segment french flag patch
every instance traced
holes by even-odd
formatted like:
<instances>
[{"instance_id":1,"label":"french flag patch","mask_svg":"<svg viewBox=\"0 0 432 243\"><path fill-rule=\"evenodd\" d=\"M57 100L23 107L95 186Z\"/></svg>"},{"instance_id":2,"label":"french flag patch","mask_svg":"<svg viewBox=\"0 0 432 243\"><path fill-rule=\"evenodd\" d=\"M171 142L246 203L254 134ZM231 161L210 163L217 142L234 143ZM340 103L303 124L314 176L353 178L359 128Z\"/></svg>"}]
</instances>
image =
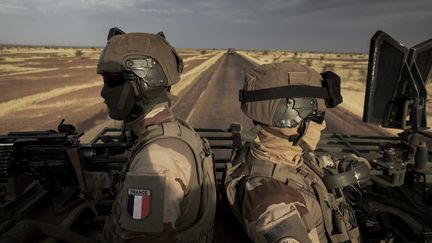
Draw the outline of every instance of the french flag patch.
<instances>
[{"instance_id":1,"label":"french flag patch","mask_svg":"<svg viewBox=\"0 0 432 243\"><path fill-rule=\"evenodd\" d=\"M151 203L151 192L150 190L140 189L133 189L129 188L128 191L128 203L127 208L128 214L133 217L132 218L136 220L140 220L144 219L148 217L150 213Z\"/></svg>"}]
</instances>

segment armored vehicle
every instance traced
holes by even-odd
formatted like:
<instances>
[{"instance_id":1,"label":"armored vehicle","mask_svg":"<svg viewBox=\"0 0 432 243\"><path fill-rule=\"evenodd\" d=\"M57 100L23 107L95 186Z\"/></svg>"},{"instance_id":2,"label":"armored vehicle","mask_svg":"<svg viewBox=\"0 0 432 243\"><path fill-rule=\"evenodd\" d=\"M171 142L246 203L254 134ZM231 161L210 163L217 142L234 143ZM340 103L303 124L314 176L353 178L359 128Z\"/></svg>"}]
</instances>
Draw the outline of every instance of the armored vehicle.
<instances>
[{"instance_id":1,"label":"armored vehicle","mask_svg":"<svg viewBox=\"0 0 432 243\"><path fill-rule=\"evenodd\" d=\"M364 186L344 184L345 176L354 175L343 173L334 179L344 190L356 212L359 226L365 242L427 242L432 241L432 133L428 131L426 106L427 100L426 84L431 80L432 54L432 38L411 48L407 48L382 31L378 31L371 40L363 121L400 130L397 136L373 136L338 134L324 134L318 148L318 153L332 153L335 157L353 154L367 158L372 168L370 181ZM110 214L113 197L102 191L91 197L85 194L85 183L82 179L83 170L94 171L120 171L128 158L130 149L134 145L136 138L131 131L124 128L104 128L90 143L82 144L75 128L62 122L56 131L11 132L0 136L0 242L92 242L103 241L102 230L106 216ZM214 151L224 150L234 154L248 141L254 139L253 131L243 131L240 125L234 124L227 128L196 128L198 132L209 140ZM220 187L229 157L216 157L217 182ZM223 230L224 220L232 220L227 210L221 210L216 225L216 229ZM224 195L220 192L218 209L224 205ZM234 49L230 48L228 54L234 53ZM347 168L338 168L343 172ZM238 233L243 234L240 227Z\"/></svg>"},{"instance_id":2,"label":"armored vehicle","mask_svg":"<svg viewBox=\"0 0 432 243\"><path fill-rule=\"evenodd\" d=\"M231 55L229 54L235 54L236 52L237 51L233 48L228 48L227 53L227 54Z\"/></svg>"}]
</instances>

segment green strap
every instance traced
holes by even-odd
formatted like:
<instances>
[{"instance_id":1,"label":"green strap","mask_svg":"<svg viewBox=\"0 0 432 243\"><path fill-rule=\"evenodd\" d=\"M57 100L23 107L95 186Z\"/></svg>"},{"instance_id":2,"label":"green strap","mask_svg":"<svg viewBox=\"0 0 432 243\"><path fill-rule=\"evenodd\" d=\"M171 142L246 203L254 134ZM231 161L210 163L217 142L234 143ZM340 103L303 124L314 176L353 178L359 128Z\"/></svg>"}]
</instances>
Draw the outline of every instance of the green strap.
<instances>
[{"instance_id":1,"label":"green strap","mask_svg":"<svg viewBox=\"0 0 432 243\"><path fill-rule=\"evenodd\" d=\"M333 225L332 208L328 206L328 205L325 199L327 194L329 193L323 190L327 190L322 186L321 186L317 183L313 183L312 186L316 191L317 192L324 221L324 225L327 233L332 242L343 242L351 240L347 232L343 219L336 219L341 221L341 222L342 230L341 228L342 233L336 234L332 234L333 230Z\"/></svg>"},{"instance_id":2,"label":"green strap","mask_svg":"<svg viewBox=\"0 0 432 243\"><path fill-rule=\"evenodd\" d=\"M318 179L311 185L317 193L324 221L324 225L327 233L332 242L343 242L348 241L351 239L347 229L343 218L334 219L338 222L342 232L343 233L335 234L332 233L334 228L333 223L333 219L332 210L339 210L339 205L342 199L343 198L335 199L333 194L330 194L327 190L326 186L323 184L322 179ZM312 153L308 153L303 156L305 157L304 161L305 165L311 169L319 178L323 178L323 174L314 162L315 161L315 157ZM343 217L342 213L339 217Z\"/></svg>"}]
</instances>

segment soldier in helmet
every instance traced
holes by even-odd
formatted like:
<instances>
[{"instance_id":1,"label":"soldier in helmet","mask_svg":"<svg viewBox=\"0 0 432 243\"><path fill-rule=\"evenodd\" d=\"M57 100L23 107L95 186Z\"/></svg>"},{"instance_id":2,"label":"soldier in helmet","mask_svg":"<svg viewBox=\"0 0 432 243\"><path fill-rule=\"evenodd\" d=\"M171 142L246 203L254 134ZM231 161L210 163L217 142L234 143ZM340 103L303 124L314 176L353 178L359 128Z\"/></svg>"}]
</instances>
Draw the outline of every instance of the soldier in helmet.
<instances>
[{"instance_id":1,"label":"soldier in helmet","mask_svg":"<svg viewBox=\"0 0 432 243\"><path fill-rule=\"evenodd\" d=\"M111 118L122 121L138 136L138 142L133 149L132 154L120 175L120 181L117 187L117 194L112 209L112 215L106 219L105 236L109 242L212 242L212 237L216 198L213 164L213 156L206 141L202 140L186 123L176 118L170 108L169 90L171 86L179 81L183 67L182 60L161 32L157 34L139 33L126 33L114 27L110 32L106 46L101 54L97 69L97 73L103 76L104 84L101 95L105 100ZM109 186L113 178L108 174L86 172L88 187L94 190Z\"/></svg>"},{"instance_id":2,"label":"soldier in helmet","mask_svg":"<svg viewBox=\"0 0 432 243\"><path fill-rule=\"evenodd\" d=\"M225 183L227 198L231 208L251 239L256 242L359 242L359 233L355 216L349 203L344 196L344 187L347 181L337 179L327 182L323 168L337 164L328 157L318 157L313 153L319 141L321 132L326 126L324 118L326 108L333 108L342 102L339 77L331 72L319 73L300 64L279 63L262 65L247 73L245 79L244 89L240 91L241 110L257 124L253 130L257 133L255 140L245 146L243 150L236 153L227 172ZM349 174L343 174L350 180L348 184L358 184L363 177L355 178Z\"/></svg>"}]
</instances>

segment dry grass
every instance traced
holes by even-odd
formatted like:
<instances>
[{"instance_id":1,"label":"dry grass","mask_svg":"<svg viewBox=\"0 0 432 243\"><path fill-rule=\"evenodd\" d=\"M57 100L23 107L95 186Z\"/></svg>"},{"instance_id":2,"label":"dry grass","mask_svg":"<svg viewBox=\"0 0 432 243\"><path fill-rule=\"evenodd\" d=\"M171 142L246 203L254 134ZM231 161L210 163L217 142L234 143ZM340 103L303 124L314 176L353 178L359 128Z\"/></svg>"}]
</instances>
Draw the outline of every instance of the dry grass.
<instances>
[{"instance_id":1,"label":"dry grass","mask_svg":"<svg viewBox=\"0 0 432 243\"><path fill-rule=\"evenodd\" d=\"M249 56L250 59L259 64L284 62L297 63L308 66L320 72L329 70L338 73L342 80L353 81L366 81L368 55L364 54L350 53L330 53L308 52L278 51L244 51L239 53Z\"/></svg>"},{"instance_id":2,"label":"dry grass","mask_svg":"<svg viewBox=\"0 0 432 243\"><path fill-rule=\"evenodd\" d=\"M0 56L15 57L19 58L24 56L27 59L32 59L44 57L44 58L53 57L77 57L77 51L81 51L83 57L94 59L98 59L102 48L80 47L27 47L5 46L0 46Z\"/></svg>"},{"instance_id":3,"label":"dry grass","mask_svg":"<svg viewBox=\"0 0 432 243\"><path fill-rule=\"evenodd\" d=\"M100 48L82 48L38 47L22 47L4 46L0 46L0 71L1 69L0 77L7 76L13 74L29 74L57 70L57 68L48 68L34 67L40 65L43 60L50 59L65 59L70 58L93 59L95 60L99 58Z\"/></svg>"}]
</instances>

